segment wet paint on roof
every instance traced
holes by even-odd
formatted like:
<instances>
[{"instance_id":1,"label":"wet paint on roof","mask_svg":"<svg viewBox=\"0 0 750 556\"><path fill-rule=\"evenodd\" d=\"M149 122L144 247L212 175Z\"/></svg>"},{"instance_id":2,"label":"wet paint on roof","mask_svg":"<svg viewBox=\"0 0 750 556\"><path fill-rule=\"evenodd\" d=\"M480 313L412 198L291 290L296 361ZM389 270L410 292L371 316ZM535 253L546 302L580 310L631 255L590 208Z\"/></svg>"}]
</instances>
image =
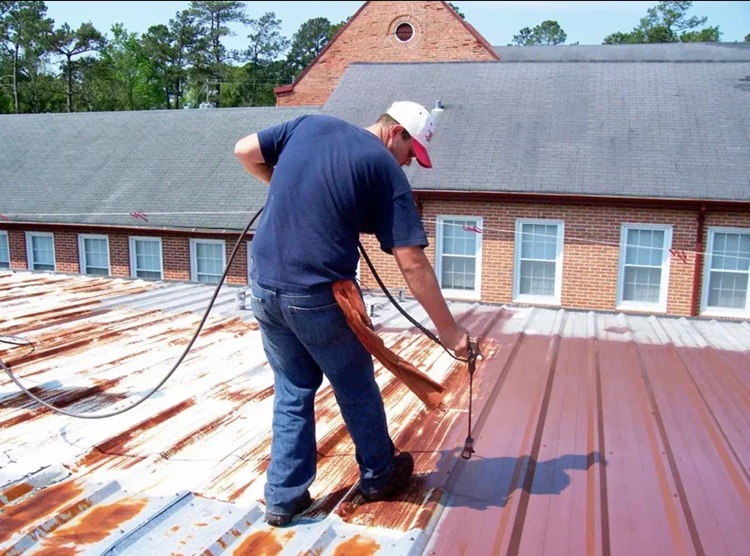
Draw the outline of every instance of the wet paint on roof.
<instances>
[{"instance_id":1,"label":"wet paint on roof","mask_svg":"<svg viewBox=\"0 0 750 556\"><path fill-rule=\"evenodd\" d=\"M460 457L468 430L468 374L464 366L423 335L375 291L365 295L376 307L373 321L385 344L447 387L442 409L430 411L388 371L375 365L395 444L415 454L415 477L409 489L394 501L367 503L358 493L354 449L326 382L317 397L318 473L311 489L315 505L288 528L272 529L263 522L263 482L269 456L273 382L252 312L237 308L236 288L225 286L201 333L182 364L158 392L128 412L105 419L77 419L53 413L23 395L4 373L0 377L0 553L5 554L562 554L746 554L750 516L750 324L738 322L496 306L451 301L451 309L472 332L481 336L484 356L474 377L473 432L476 453L467 461ZM0 272L0 337L21 337L34 343L32 347L0 343L0 356L36 395L71 412L104 413L131 406L164 377L188 344L213 293L213 286L21 272ZM411 299L402 307L428 327L426 313Z\"/></svg>"}]
</instances>

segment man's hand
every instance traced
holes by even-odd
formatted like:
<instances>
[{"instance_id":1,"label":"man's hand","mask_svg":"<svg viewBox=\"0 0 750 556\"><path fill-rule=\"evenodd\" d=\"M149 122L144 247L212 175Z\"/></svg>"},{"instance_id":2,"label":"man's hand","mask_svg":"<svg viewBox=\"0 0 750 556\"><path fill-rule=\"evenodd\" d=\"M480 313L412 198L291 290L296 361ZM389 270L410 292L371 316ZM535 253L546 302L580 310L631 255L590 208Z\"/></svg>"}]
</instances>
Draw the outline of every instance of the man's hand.
<instances>
[{"instance_id":1,"label":"man's hand","mask_svg":"<svg viewBox=\"0 0 750 556\"><path fill-rule=\"evenodd\" d=\"M446 348L453 352L456 357L464 358L468 357L468 346L469 334L467 329L456 323L447 331L439 331L439 336L441 341Z\"/></svg>"}]
</instances>

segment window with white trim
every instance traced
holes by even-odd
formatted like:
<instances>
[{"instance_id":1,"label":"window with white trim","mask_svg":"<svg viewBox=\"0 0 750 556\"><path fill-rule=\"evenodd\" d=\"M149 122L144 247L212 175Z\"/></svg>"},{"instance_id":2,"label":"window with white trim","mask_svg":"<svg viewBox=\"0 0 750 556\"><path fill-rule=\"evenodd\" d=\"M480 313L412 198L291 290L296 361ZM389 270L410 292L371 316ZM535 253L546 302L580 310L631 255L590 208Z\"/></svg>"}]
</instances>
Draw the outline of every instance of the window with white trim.
<instances>
[{"instance_id":1,"label":"window with white trim","mask_svg":"<svg viewBox=\"0 0 750 556\"><path fill-rule=\"evenodd\" d=\"M435 269L441 289L446 296L459 298L476 299L480 297L481 276L482 234L483 219L476 217L452 216L438 216L436 230L436 260Z\"/></svg>"},{"instance_id":2,"label":"window with white trim","mask_svg":"<svg viewBox=\"0 0 750 556\"><path fill-rule=\"evenodd\" d=\"M518 302L530 303L561 304L564 225L563 221L545 220L517 219L516 224L513 299Z\"/></svg>"},{"instance_id":3,"label":"window with white trim","mask_svg":"<svg viewBox=\"0 0 750 556\"><path fill-rule=\"evenodd\" d=\"M708 248L704 281L703 302L703 311L730 316L750 316L750 229L728 228L710 228L708 234Z\"/></svg>"},{"instance_id":4,"label":"window with white trim","mask_svg":"<svg viewBox=\"0 0 750 556\"><path fill-rule=\"evenodd\" d=\"M622 224L621 231L620 252L618 278L617 308L665 312L667 308L670 262L670 253L672 238L672 226L644 224Z\"/></svg>"},{"instance_id":5,"label":"window with white trim","mask_svg":"<svg viewBox=\"0 0 750 556\"><path fill-rule=\"evenodd\" d=\"M197 282L218 283L225 269L225 242L222 240L190 239L190 246L191 280Z\"/></svg>"},{"instance_id":6,"label":"window with white trim","mask_svg":"<svg viewBox=\"0 0 750 556\"><path fill-rule=\"evenodd\" d=\"M10 269L10 259L9 244L8 235L7 231L0 231L0 269Z\"/></svg>"},{"instance_id":7,"label":"window with white trim","mask_svg":"<svg viewBox=\"0 0 750 556\"><path fill-rule=\"evenodd\" d=\"M35 232L26 232L26 245L28 266L30 270L55 271L55 261L54 238L53 233Z\"/></svg>"},{"instance_id":8,"label":"window with white trim","mask_svg":"<svg viewBox=\"0 0 750 556\"><path fill-rule=\"evenodd\" d=\"M106 276L110 275L110 265L108 236L102 235L78 234L80 271L82 274Z\"/></svg>"},{"instance_id":9,"label":"window with white trim","mask_svg":"<svg viewBox=\"0 0 750 556\"><path fill-rule=\"evenodd\" d=\"M161 280L163 275L162 243L161 238L155 237L131 236L129 239L129 255L130 261L131 277L152 280Z\"/></svg>"}]
</instances>

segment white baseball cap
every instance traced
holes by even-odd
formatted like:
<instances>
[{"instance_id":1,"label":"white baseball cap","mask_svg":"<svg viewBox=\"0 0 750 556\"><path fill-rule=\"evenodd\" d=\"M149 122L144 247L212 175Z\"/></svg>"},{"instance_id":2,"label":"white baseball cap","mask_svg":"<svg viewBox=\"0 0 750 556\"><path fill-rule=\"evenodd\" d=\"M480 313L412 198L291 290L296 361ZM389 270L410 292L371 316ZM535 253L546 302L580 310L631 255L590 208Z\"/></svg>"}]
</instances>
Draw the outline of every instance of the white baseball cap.
<instances>
[{"instance_id":1,"label":"white baseball cap","mask_svg":"<svg viewBox=\"0 0 750 556\"><path fill-rule=\"evenodd\" d=\"M431 168L432 164L429 156L427 150L433 136L435 125L433 117L427 109L421 105L417 103L409 101L398 101L393 103L386 113L399 123L409 133L412 138L412 146L418 162L422 167Z\"/></svg>"}]
</instances>

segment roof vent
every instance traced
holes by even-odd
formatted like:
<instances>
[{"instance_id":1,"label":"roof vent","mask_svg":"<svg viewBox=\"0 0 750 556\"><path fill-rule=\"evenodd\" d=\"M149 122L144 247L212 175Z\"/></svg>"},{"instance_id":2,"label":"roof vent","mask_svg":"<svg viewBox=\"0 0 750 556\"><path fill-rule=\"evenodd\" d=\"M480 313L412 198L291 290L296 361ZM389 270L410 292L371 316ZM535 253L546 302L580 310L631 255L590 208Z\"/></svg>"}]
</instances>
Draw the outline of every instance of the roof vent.
<instances>
[{"instance_id":1,"label":"roof vent","mask_svg":"<svg viewBox=\"0 0 750 556\"><path fill-rule=\"evenodd\" d=\"M435 105L433 111L442 111L444 110L444 106L441 99L440 101L439 99L435 101Z\"/></svg>"}]
</instances>

